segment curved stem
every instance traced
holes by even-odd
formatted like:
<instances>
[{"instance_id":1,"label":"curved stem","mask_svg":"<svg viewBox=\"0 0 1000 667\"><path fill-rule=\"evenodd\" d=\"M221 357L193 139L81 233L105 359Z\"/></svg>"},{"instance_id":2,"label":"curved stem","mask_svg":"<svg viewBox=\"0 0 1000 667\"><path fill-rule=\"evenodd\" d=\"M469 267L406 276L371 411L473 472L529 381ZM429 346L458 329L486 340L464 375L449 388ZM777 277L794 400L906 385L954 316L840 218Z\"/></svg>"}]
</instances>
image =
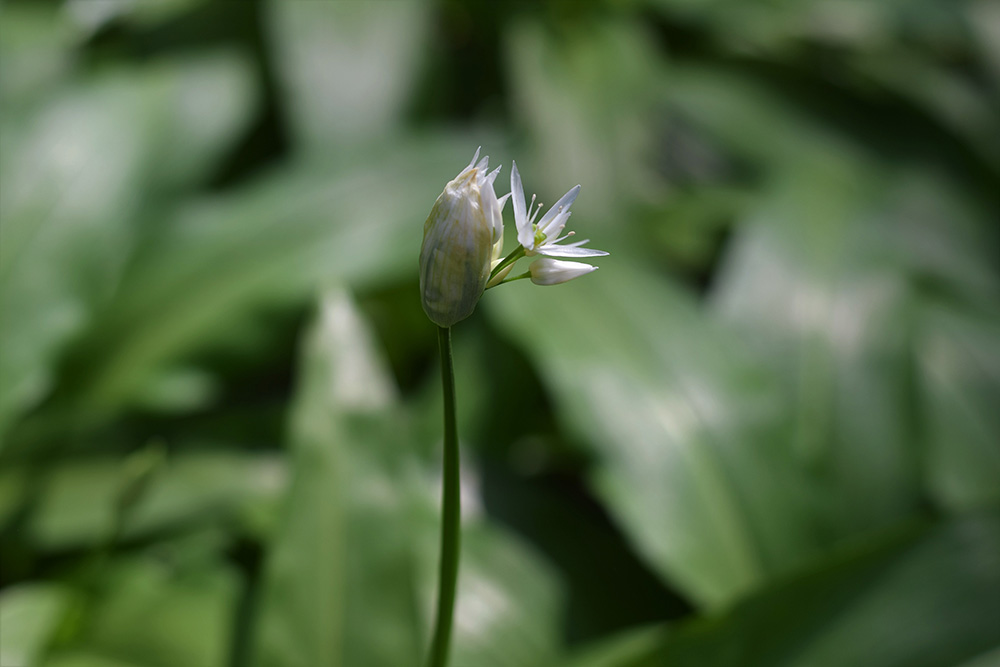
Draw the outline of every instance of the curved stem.
<instances>
[{"instance_id":1,"label":"curved stem","mask_svg":"<svg viewBox=\"0 0 1000 667\"><path fill-rule=\"evenodd\" d=\"M523 279L530 278L531 276L530 272L525 272L516 276L507 278L500 282L486 288L488 289L515 281Z\"/></svg>"},{"instance_id":2,"label":"curved stem","mask_svg":"<svg viewBox=\"0 0 1000 667\"><path fill-rule=\"evenodd\" d=\"M449 653L456 592L461 538L460 533L460 499L459 454L456 424L455 391L450 328L439 327L438 338L441 361L444 402L444 447L443 470L442 511L439 581L436 623L427 667L446 667Z\"/></svg>"}]
</instances>

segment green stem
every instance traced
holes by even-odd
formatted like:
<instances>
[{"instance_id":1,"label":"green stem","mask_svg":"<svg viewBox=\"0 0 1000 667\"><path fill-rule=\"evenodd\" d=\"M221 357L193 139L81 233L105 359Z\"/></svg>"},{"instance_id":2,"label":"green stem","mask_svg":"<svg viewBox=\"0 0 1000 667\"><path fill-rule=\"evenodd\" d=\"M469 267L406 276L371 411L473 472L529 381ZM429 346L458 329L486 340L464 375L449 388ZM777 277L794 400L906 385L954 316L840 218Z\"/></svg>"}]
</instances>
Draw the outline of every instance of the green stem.
<instances>
[{"instance_id":1,"label":"green stem","mask_svg":"<svg viewBox=\"0 0 1000 667\"><path fill-rule=\"evenodd\" d=\"M449 653L456 592L461 538L460 533L460 499L459 454L456 424L455 389L450 328L439 327L439 348L441 361L444 402L444 447L443 470L442 513L438 599L437 614L428 667L446 667Z\"/></svg>"},{"instance_id":2,"label":"green stem","mask_svg":"<svg viewBox=\"0 0 1000 667\"><path fill-rule=\"evenodd\" d=\"M526 254L525 249L520 245L501 261L492 271L487 282L491 280L503 270L515 262Z\"/></svg>"},{"instance_id":3,"label":"green stem","mask_svg":"<svg viewBox=\"0 0 1000 667\"><path fill-rule=\"evenodd\" d=\"M519 280L524 279L532 277L531 276L530 272L525 272L516 276L506 278L500 282L487 289Z\"/></svg>"}]
</instances>

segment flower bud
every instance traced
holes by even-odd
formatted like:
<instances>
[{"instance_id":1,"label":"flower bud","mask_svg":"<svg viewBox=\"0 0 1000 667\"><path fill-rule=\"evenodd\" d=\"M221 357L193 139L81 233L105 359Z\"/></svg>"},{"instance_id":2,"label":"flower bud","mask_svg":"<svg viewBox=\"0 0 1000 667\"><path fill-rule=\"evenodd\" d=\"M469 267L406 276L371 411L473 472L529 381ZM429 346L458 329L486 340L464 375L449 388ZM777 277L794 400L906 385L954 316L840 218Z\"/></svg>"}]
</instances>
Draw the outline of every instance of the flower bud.
<instances>
[{"instance_id":1,"label":"flower bud","mask_svg":"<svg viewBox=\"0 0 1000 667\"><path fill-rule=\"evenodd\" d=\"M540 257L529 265L530 278L533 283L539 285L553 285L563 283L596 270L596 266L580 262L558 260L545 257Z\"/></svg>"},{"instance_id":2,"label":"flower bud","mask_svg":"<svg viewBox=\"0 0 1000 667\"><path fill-rule=\"evenodd\" d=\"M428 317L441 327L449 327L471 315L484 290L490 273L494 247L503 237L501 207L492 186L499 169L487 174L488 156L477 163L478 149L471 163L449 183L436 201L424 225L424 234L420 257L420 287L423 308Z\"/></svg>"}]
</instances>

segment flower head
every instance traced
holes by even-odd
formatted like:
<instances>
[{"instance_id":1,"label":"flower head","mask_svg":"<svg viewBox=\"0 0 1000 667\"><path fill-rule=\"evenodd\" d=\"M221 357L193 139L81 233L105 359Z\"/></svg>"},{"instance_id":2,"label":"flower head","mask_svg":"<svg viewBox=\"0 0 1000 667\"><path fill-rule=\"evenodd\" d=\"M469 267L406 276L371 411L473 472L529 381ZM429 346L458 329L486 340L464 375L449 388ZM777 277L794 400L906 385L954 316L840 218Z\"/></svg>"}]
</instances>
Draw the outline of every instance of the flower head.
<instances>
[{"instance_id":1,"label":"flower head","mask_svg":"<svg viewBox=\"0 0 1000 667\"><path fill-rule=\"evenodd\" d=\"M540 256L530 264L529 271L531 282L538 285L553 285L563 283L596 270L598 267L580 262L559 260Z\"/></svg>"},{"instance_id":2,"label":"flower head","mask_svg":"<svg viewBox=\"0 0 1000 667\"><path fill-rule=\"evenodd\" d=\"M511 174L511 193L518 241L524 249L526 255L543 255L549 257L592 257L608 255L607 252L583 247L590 239L567 244L559 243L574 235L574 231L559 237L571 215L570 208L580 190L580 185L575 186L564 195L536 223L535 219L542 208L540 203L531 213L530 208L534 207L535 196L532 195L531 206L526 208L522 182L515 163L513 162Z\"/></svg>"},{"instance_id":3,"label":"flower head","mask_svg":"<svg viewBox=\"0 0 1000 667\"><path fill-rule=\"evenodd\" d=\"M499 252L503 235L502 206L506 199L498 200L492 187L500 169L487 173L488 157L479 158L478 148L472 161L448 184L436 201L424 225L424 234L420 257L420 285L423 308L428 317L439 326L449 327L472 313L485 288L495 254Z\"/></svg>"}]
</instances>

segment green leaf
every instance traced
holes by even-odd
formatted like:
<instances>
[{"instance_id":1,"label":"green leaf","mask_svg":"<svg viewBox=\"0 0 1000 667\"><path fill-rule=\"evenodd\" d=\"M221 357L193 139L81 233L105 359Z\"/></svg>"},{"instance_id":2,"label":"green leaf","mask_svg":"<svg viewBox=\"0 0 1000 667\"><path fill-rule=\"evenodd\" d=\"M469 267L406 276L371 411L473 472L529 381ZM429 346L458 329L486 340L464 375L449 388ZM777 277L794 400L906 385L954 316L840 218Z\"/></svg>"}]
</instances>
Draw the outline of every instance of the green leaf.
<instances>
[{"instance_id":1,"label":"green leaf","mask_svg":"<svg viewBox=\"0 0 1000 667\"><path fill-rule=\"evenodd\" d=\"M36 666L56 631L70 601L69 591L59 584L51 583L31 583L6 588L0 596L0 664L22 667L32 667Z\"/></svg>"},{"instance_id":2,"label":"green leaf","mask_svg":"<svg viewBox=\"0 0 1000 667\"><path fill-rule=\"evenodd\" d=\"M113 561L101 586L100 594L87 608L82 620L84 634L67 646L67 650L111 656L148 667L172 667L178 665L197 665L207 667L223 667L228 665L233 622L240 585L239 577L228 567L218 564L203 564L198 567L180 567L172 562L167 551L159 556Z\"/></svg>"},{"instance_id":3,"label":"green leaf","mask_svg":"<svg viewBox=\"0 0 1000 667\"><path fill-rule=\"evenodd\" d=\"M319 319L307 339L292 431L295 476L286 508L286 520L269 553L254 652L254 665L290 667L335 664L380 667L419 662L427 648L436 587L438 547L437 475L424 475L410 436L410 423L392 403L393 388L370 336L346 294L335 292L325 297ZM466 512L452 663L456 667L540 667L551 664L559 649L559 616L562 603L558 582L529 550L476 515L477 499L472 478L463 480Z\"/></svg>"},{"instance_id":4,"label":"green leaf","mask_svg":"<svg viewBox=\"0 0 1000 667\"><path fill-rule=\"evenodd\" d=\"M643 160L653 139L656 91L649 83L659 74L656 69L659 58L651 35L636 21L602 16L599 21L577 21L572 29L555 35L539 22L518 22L505 34L507 62L513 84L513 102L531 134L531 145L537 152L536 168L524 173L526 180L543 185L538 191L544 202L553 201L575 183L583 183L588 206L597 222L606 220L606 229L614 230L616 206L629 197L649 198L656 194L655 177Z\"/></svg>"},{"instance_id":5,"label":"green leaf","mask_svg":"<svg viewBox=\"0 0 1000 667\"><path fill-rule=\"evenodd\" d=\"M35 3L27 4L5 2L0 5L0 22L5 26L0 36L0 107L5 115L22 113L46 97L72 73L75 62L73 47L78 35L72 23L57 7Z\"/></svg>"},{"instance_id":6,"label":"green leaf","mask_svg":"<svg viewBox=\"0 0 1000 667\"><path fill-rule=\"evenodd\" d=\"M232 193L205 199L183 207L158 236L141 249L123 281L122 290L74 352L74 383L65 386L65 399L81 418L98 420L131 403L158 374L166 372L184 355L222 340L229 341L255 324L252 316L267 305L290 302L302 305L319 285L346 278L354 284L380 283L412 274L412 257L420 245L421 225L436 195L468 158L469 141L456 140L412 143L362 157L338 168L297 167Z\"/></svg>"},{"instance_id":7,"label":"green leaf","mask_svg":"<svg viewBox=\"0 0 1000 667\"><path fill-rule=\"evenodd\" d=\"M451 664L455 667L543 667L554 664L563 653L560 638L560 613L563 600L561 589L551 573L530 550L508 534L482 521L472 520L464 523ZM436 566L434 576L425 578L424 585L436 582ZM432 530L437 527L434 522L427 525Z\"/></svg>"},{"instance_id":8,"label":"green leaf","mask_svg":"<svg viewBox=\"0 0 1000 667\"><path fill-rule=\"evenodd\" d=\"M916 357L919 399L924 450L923 469L931 495L943 507L957 511L1000 505L1000 405L1000 315L993 313L980 315L931 304L922 310L917 324L918 338Z\"/></svg>"},{"instance_id":9,"label":"green leaf","mask_svg":"<svg viewBox=\"0 0 1000 667\"><path fill-rule=\"evenodd\" d=\"M890 524L916 510L919 502L918 454L909 428L908 359L907 323L910 316L910 296L902 267L891 254L885 205L879 198L881 179L867 164L824 155L799 164L777 178L739 230L720 270L710 304L780 378L792 428L785 454L800 467L803 480L823 490L822 504L814 508L813 530L827 544L858 532Z\"/></svg>"},{"instance_id":10,"label":"green leaf","mask_svg":"<svg viewBox=\"0 0 1000 667\"><path fill-rule=\"evenodd\" d=\"M313 157L341 151L347 145L382 140L399 133L429 35L432 4L421 0L388 6L378 3L285 2L278 0L267 3L269 21L266 25L276 56L277 66L297 148Z\"/></svg>"},{"instance_id":11,"label":"green leaf","mask_svg":"<svg viewBox=\"0 0 1000 667\"><path fill-rule=\"evenodd\" d=\"M18 511L22 506L28 496L29 488L29 476L24 471L16 469L11 466L6 466L0 472L0 531L6 528L7 522L16 517Z\"/></svg>"},{"instance_id":12,"label":"green leaf","mask_svg":"<svg viewBox=\"0 0 1000 667\"><path fill-rule=\"evenodd\" d=\"M1000 648L989 651L969 661L961 663L960 667L994 667L998 664L1000 664Z\"/></svg>"},{"instance_id":13,"label":"green leaf","mask_svg":"<svg viewBox=\"0 0 1000 667\"><path fill-rule=\"evenodd\" d=\"M592 474L596 489L646 560L665 578L702 605L722 605L817 551L812 512L818 497L782 447L783 429L775 389L747 358L739 342L708 321L689 296L656 275L627 264L616 264L612 255L598 274L551 290L518 283L490 292L486 301L495 322L524 347L550 388L565 426L574 437L590 446L597 457Z\"/></svg>"},{"instance_id":14,"label":"green leaf","mask_svg":"<svg viewBox=\"0 0 1000 667\"><path fill-rule=\"evenodd\" d=\"M146 112L151 93L148 83L115 76L89 86L75 86L27 120L4 118L4 143L0 165L0 215L4 236L0 248L0 421L0 439L16 414L35 404L50 390L52 357L75 334L84 327L93 308L108 296L127 255L131 235L127 223L136 203L134 195L141 182L145 155L151 143ZM102 167L96 170L91 162L100 154Z\"/></svg>"},{"instance_id":15,"label":"green leaf","mask_svg":"<svg viewBox=\"0 0 1000 667\"><path fill-rule=\"evenodd\" d=\"M1000 581L1000 562L994 557L1000 547L1000 517L996 513L962 517L931 527L896 528L871 542L831 552L807 568L748 597L723 615L696 619L674 627L650 628L609 640L588 650L573 667L841 667L849 664L870 667L986 667L1000 650L1000 598L996 594Z\"/></svg>"},{"instance_id":16,"label":"green leaf","mask_svg":"<svg viewBox=\"0 0 1000 667\"><path fill-rule=\"evenodd\" d=\"M91 323L94 312L108 303L135 242L134 216L155 188L173 189L203 177L244 126L252 110L249 74L244 62L232 56L218 55L163 62L147 69L116 71L84 84L75 84L28 118L4 117L2 158L0 162L0 215L4 236L0 248L0 392L0 446L6 428L18 414L34 406L51 391L53 362L64 346Z\"/></svg>"},{"instance_id":17,"label":"green leaf","mask_svg":"<svg viewBox=\"0 0 1000 667\"><path fill-rule=\"evenodd\" d=\"M997 269L993 248L1000 239L994 221L993 203L955 176L946 177L932 169L908 165L888 172L885 179L886 195L876 223L878 250L897 267L906 267L907 279L914 283L919 300L939 301L942 297L988 311L1000 298L1000 273Z\"/></svg>"},{"instance_id":18,"label":"green leaf","mask_svg":"<svg viewBox=\"0 0 1000 667\"><path fill-rule=\"evenodd\" d=\"M255 665L288 667L322 665L393 665L412 661L421 648L414 583L412 502L397 452L405 452L405 432L386 410L392 403L394 390L365 326L345 292L333 292L324 299L317 324L310 330L301 362L302 372L292 427L293 481L285 510L285 520L268 555L253 653Z\"/></svg>"},{"instance_id":19,"label":"green leaf","mask_svg":"<svg viewBox=\"0 0 1000 667\"><path fill-rule=\"evenodd\" d=\"M989 166L994 176L1000 174L1000 124L998 120L995 93L971 78L961 76L941 61L941 53L929 53L925 50L899 50L895 58L886 58L884 53L853 53L849 64L856 74L906 99L910 106L925 113L939 125L961 139L969 151ZM963 17L955 21L955 43L947 47L950 52L968 48L969 42L965 30L974 31L973 25L957 27ZM971 25L978 22L971 16L966 19ZM973 49L969 49L968 58L978 54Z\"/></svg>"},{"instance_id":20,"label":"green leaf","mask_svg":"<svg viewBox=\"0 0 1000 667\"><path fill-rule=\"evenodd\" d=\"M864 665L872 667L950 667L1000 646L1000 595L1000 561L994 556L1000 549L1000 517L994 514L957 519L912 537L837 555L823 565L752 597L721 618L692 623L667 639L655 664L672 667L703 666L778 667Z\"/></svg>"},{"instance_id":21,"label":"green leaf","mask_svg":"<svg viewBox=\"0 0 1000 667\"><path fill-rule=\"evenodd\" d=\"M94 32L104 28L117 21L140 26L147 26L163 23L189 12L206 0L148 0L138 3L127 0L107 0L97 3L86 0L68 0L64 11L80 26Z\"/></svg>"},{"instance_id":22,"label":"green leaf","mask_svg":"<svg viewBox=\"0 0 1000 667\"><path fill-rule=\"evenodd\" d=\"M991 16L984 10L979 21L974 18L975 3L923 2L895 2L873 3L862 0L819 0L808 2L745 3L738 0L708 0L701 2L686 0L648 0L648 4L659 10L673 27L701 34L712 50L724 56L741 57L801 67L812 65L811 49L828 49L831 56L825 63L830 69L820 73L811 73L814 79L826 78L838 82L835 68L842 61L858 56L880 60L885 65L909 62L927 54L939 60L974 51L967 32L989 22ZM851 79L847 82L862 87L860 82Z\"/></svg>"},{"instance_id":23,"label":"green leaf","mask_svg":"<svg viewBox=\"0 0 1000 667\"><path fill-rule=\"evenodd\" d=\"M144 71L144 78L157 84L160 104L154 113L150 114L156 143L153 149L151 188L167 190L169 194L182 188L201 184L218 168L220 160L247 129L258 108L258 92L248 60L236 51L219 51L158 61Z\"/></svg>"},{"instance_id":24,"label":"green leaf","mask_svg":"<svg viewBox=\"0 0 1000 667\"><path fill-rule=\"evenodd\" d=\"M1000 423L992 417L1000 389L1000 372L996 366L997 314L972 315L999 295L997 276L984 250L991 239L987 214L950 182L912 169L877 175L869 164L829 159L804 163L775 179L756 210L737 233L717 279L712 304L725 320L745 336L783 377L795 428L789 450L830 493L815 526L832 536L886 524L913 511L920 503L921 466L934 496L947 507L965 509L998 500L994 479L1000 471ZM954 301L971 306L941 306Z\"/></svg>"},{"instance_id":25,"label":"green leaf","mask_svg":"<svg viewBox=\"0 0 1000 667\"><path fill-rule=\"evenodd\" d=\"M658 654L670 630L670 627L650 626L624 632L599 642L580 651L566 663L571 667L635 667L648 662L649 656Z\"/></svg>"},{"instance_id":26,"label":"green leaf","mask_svg":"<svg viewBox=\"0 0 1000 667\"><path fill-rule=\"evenodd\" d=\"M73 650L75 651L57 651L45 660L42 667L149 667L147 663L128 662L87 651Z\"/></svg>"},{"instance_id":27,"label":"green leaf","mask_svg":"<svg viewBox=\"0 0 1000 667\"><path fill-rule=\"evenodd\" d=\"M142 536L174 526L200 523L221 518L236 518L258 505L276 502L286 483L286 472L283 461L274 456L217 451L189 453L173 456L160 468L154 470L146 490L129 513L123 532L124 537ZM125 481L123 463L119 460L90 459L85 461L64 463L50 467L35 485L40 502L30 516L25 532L36 545L43 550L75 548L103 544L113 533L117 501ZM11 469L0 481L0 489L8 488L29 473L24 469Z\"/></svg>"},{"instance_id":28,"label":"green leaf","mask_svg":"<svg viewBox=\"0 0 1000 667\"><path fill-rule=\"evenodd\" d=\"M662 80L663 94L672 111L708 134L733 157L744 160L752 169L780 168L800 160L826 156L839 156L863 154L865 148L846 140L833 124L826 124L822 115L808 113L792 102L775 82L763 77L756 77L738 69L707 65L695 62L674 67Z\"/></svg>"}]
</instances>

